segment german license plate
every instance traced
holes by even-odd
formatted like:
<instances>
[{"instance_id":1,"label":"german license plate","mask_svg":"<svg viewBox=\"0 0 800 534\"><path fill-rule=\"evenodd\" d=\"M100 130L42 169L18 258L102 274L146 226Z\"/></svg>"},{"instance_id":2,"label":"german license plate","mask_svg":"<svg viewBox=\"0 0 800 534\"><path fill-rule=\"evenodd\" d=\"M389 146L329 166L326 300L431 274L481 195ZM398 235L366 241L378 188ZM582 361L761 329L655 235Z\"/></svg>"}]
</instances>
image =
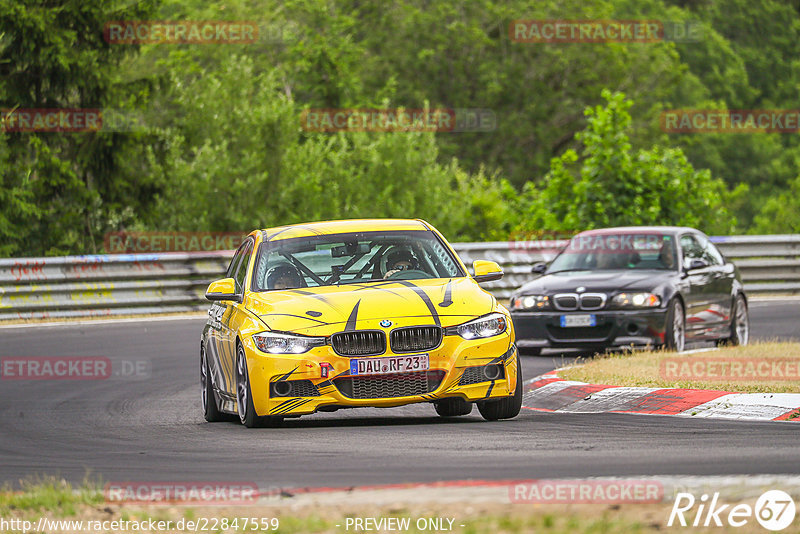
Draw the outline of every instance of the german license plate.
<instances>
[{"instance_id":1,"label":"german license plate","mask_svg":"<svg viewBox=\"0 0 800 534\"><path fill-rule=\"evenodd\" d=\"M591 327L596 326L596 316L593 314L578 314L576 315L562 315L560 319L560 327Z\"/></svg>"},{"instance_id":2,"label":"german license plate","mask_svg":"<svg viewBox=\"0 0 800 534\"><path fill-rule=\"evenodd\" d=\"M350 359L350 375L371 375L397 373L420 371L425 371L429 369L429 359L428 354L417 354L413 355L375 358L355 359Z\"/></svg>"}]
</instances>

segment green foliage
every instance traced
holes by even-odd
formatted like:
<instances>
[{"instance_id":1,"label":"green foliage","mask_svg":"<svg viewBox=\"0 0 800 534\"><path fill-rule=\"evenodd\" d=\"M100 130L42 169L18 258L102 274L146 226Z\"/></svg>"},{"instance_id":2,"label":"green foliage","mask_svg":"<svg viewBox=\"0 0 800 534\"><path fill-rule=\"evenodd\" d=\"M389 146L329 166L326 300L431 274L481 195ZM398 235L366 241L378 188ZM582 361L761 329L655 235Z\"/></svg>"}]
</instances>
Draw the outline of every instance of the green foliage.
<instances>
[{"instance_id":1,"label":"green foliage","mask_svg":"<svg viewBox=\"0 0 800 534\"><path fill-rule=\"evenodd\" d=\"M355 0L226 0L223 4L198 0L148 0L126 4L111 0L69 0L46 5L34 0L0 0L0 108L112 108L142 114L149 126L145 131L68 134L0 132L0 256L96 252L105 232L116 230L235 230L314 219L393 216L426 218L455 240L505 239L513 229L579 229L612 224L695 224L710 233L794 231L800 139L796 134L664 134L658 121L664 109L800 108L800 7L782 0L453 0L448 2ZM298 115L310 107L484 108L494 111L498 125L493 132L419 134L370 132L312 133L301 130ZM511 41L508 23L518 19L641 19L697 23L703 28L698 42L532 44ZM101 36L105 21L126 20L253 20L264 32L258 43L245 45L108 45Z\"/></svg>"},{"instance_id":2,"label":"green foliage","mask_svg":"<svg viewBox=\"0 0 800 534\"><path fill-rule=\"evenodd\" d=\"M632 123L629 111L632 103L621 94L605 90L602 95L607 104L586 109L587 128L576 137L583 144L580 155L571 149L552 160L541 191L531 184L526 187L523 207L525 214L520 230L576 231L611 226L636 225L686 225L700 228L710 233L728 233L734 228L735 221L726 208L729 195L722 180L712 178L708 170L696 171L680 149L657 147L632 151L627 131Z\"/></svg>"},{"instance_id":3,"label":"green foliage","mask_svg":"<svg viewBox=\"0 0 800 534\"><path fill-rule=\"evenodd\" d=\"M759 213L755 218L755 222L752 232L760 234L777 233L800 233L800 177L796 177L787 189L768 199Z\"/></svg>"},{"instance_id":4,"label":"green foliage","mask_svg":"<svg viewBox=\"0 0 800 534\"><path fill-rule=\"evenodd\" d=\"M167 228L190 228L199 230L240 231L310 220L370 217L419 217L433 222L451 238L478 239L496 236L504 223L502 197L498 185L481 174L471 176L460 169L456 160L444 165L437 162L438 151L433 133L401 133L379 134L360 132L328 134L306 132L300 129L301 107L282 91L279 71L259 72L247 56L230 56L221 68L197 77L170 98L177 118L165 132L166 145L170 147L159 172L170 179L151 224ZM174 210L176 199L181 199L182 210ZM194 132L189 141L182 132Z\"/></svg>"}]
</instances>

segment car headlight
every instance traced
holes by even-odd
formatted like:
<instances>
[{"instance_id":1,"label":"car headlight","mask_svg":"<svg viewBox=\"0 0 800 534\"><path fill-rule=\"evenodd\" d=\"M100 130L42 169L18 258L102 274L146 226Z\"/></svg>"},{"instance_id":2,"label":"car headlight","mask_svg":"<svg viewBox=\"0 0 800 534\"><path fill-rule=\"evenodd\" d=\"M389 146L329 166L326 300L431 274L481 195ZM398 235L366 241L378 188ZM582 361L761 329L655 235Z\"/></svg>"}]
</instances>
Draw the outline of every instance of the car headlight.
<instances>
[{"instance_id":1,"label":"car headlight","mask_svg":"<svg viewBox=\"0 0 800 534\"><path fill-rule=\"evenodd\" d=\"M485 338L495 336L504 333L507 328L507 321L505 316L499 313L493 313L454 327L447 328L446 334L451 335L456 334L467 340Z\"/></svg>"},{"instance_id":2,"label":"car headlight","mask_svg":"<svg viewBox=\"0 0 800 534\"><path fill-rule=\"evenodd\" d=\"M524 296L519 296L512 299L512 308L518 310L539 310L550 309L551 307L549 296L541 295L522 295Z\"/></svg>"},{"instance_id":3,"label":"car headlight","mask_svg":"<svg viewBox=\"0 0 800 534\"><path fill-rule=\"evenodd\" d=\"M660 297L652 293L646 292L635 292L633 293L621 293L615 296L612 300L612 304L617 307L626 308L648 308L660 306L661 302Z\"/></svg>"},{"instance_id":4,"label":"car headlight","mask_svg":"<svg viewBox=\"0 0 800 534\"><path fill-rule=\"evenodd\" d=\"M314 347L325 345L326 341L325 337L311 337L273 332L263 332L252 336L254 342L258 349L264 352L274 354L299 354L304 353Z\"/></svg>"}]
</instances>

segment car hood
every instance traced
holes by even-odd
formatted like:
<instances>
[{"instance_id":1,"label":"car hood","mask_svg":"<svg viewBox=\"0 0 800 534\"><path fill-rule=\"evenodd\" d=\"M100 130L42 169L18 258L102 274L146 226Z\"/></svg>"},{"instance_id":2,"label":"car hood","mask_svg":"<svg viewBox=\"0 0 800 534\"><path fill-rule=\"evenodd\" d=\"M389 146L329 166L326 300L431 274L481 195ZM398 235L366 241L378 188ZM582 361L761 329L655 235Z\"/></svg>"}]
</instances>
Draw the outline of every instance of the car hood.
<instances>
[{"instance_id":1,"label":"car hood","mask_svg":"<svg viewBox=\"0 0 800 534\"><path fill-rule=\"evenodd\" d=\"M492 311L496 302L492 296L483 290L470 278L401 280L263 292L250 294L245 304L248 309L260 317L271 330L302 333L308 335L328 335L347 329L383 329L382 320L392 320L391 328L414 325L429 325L452 326Z\"/></svg>"},{"instance_id":2,"label":"car hood","mask_svg":"<svg viewBox=\"0 0 800 534\"><path fill-rule=\"evenodd\" d=\"M677 274L673 272L662 270L620 270L616 271L572 271L545 275L525 284L517 290L514 294L542 294L549 295L565 292L575 292L578 287L583 287L585 292L599 292L610 293L623 290L634 291L651 291L664 284Z\"/></svg>"}]
</instances>

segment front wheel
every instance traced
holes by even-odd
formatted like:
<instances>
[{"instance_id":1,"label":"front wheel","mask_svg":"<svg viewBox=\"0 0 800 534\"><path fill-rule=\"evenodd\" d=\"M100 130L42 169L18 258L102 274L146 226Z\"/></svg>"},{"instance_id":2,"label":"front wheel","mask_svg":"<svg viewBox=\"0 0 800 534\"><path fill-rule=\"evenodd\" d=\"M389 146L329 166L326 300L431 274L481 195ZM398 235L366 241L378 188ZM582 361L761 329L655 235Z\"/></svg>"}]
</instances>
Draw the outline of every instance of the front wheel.
<instances>
[{"instance_id":1,"label":"front wheel","mask_svg":"<svg viewBox=\"0 0 800 534\"><path fill-rule=\"evenodd\" d=\"M512 396L496 400L491 400L479 402L477 404L480 414L485 420L492 421L503 419L510 419L515 417L520 413L522 404L522 383L523 377L518 354L516 357L517 371L517 378L515 390Z\"/></svg>"},{"instance_id":2,"label":"front wheel","mask_svg":"<svg viewBox=\"0 0 800 534\"><path fill-rule=\"evenodd\" d=\"M685 311L682 303L678 298L674 298L670 303L667 315L667 322L665 338L665 344L667 349L682 352L685 347Z\"/></svg>"},{"instance_id":3,"label":"front wheel","mask_svg":"<svg viewBox=\"0 0 800 534\"><path fill-rule=\"evenodd\" d=\"M445 417L450 417L468 415L472 412L472 403L460 398L447 398L434 402L435 409L438 415Z\"/></svg>"},{"instance_id":4,"label":"front wheel","mask_svg":"<svg viewBox=\"0 0 800 534\"><path fill-rule=\"evenodd\" d=\"M243 347L238 344L237 351L236 377L237 409L241 423L249 428L253 428L267 426L272 426L281 422L284 418L265 416L261 417L256 414L253 402L246 359Z\"/></svg>"},{"instance_id":5,"label":"front wheel","mask_svg":"<svg viewBox=\"0 0 800 534\"><path fill-rule=\"evenodd\" d=\"M731 331L731 336L727 341L732 345L747 345L749 341L749 316L747 304L743 296L740 294L736 296L732 312Z\"/></svg>"}]
</instances>

